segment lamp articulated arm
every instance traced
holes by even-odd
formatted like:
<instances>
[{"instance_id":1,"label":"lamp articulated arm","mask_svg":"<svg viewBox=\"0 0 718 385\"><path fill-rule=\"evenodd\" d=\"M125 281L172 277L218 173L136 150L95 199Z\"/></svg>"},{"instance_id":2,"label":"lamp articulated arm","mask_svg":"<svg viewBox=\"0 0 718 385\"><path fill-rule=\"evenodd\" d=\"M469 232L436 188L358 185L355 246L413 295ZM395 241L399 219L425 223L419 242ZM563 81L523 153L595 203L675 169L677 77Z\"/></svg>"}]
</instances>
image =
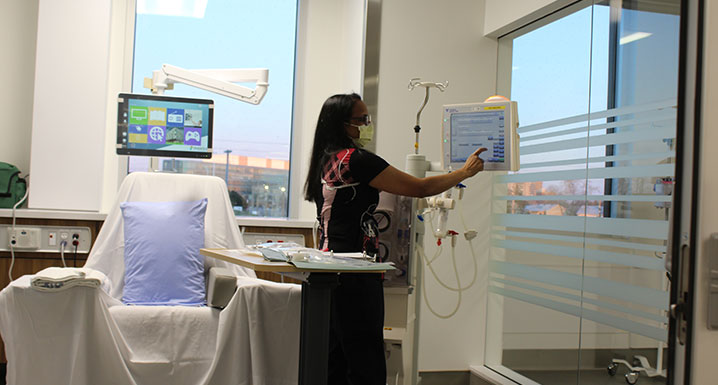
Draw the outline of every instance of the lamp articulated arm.
<instances>
[{"instance_id":1,"label":"lamp articulated arm","mask_svg":"<svg viewBox=\"0 0 718 385\"><path fill-rule=\"evenodd\" d=\"M151 89L153 94L163 95L166 89L173 89L174 83L181 83L256 105L260 103L267 91L268 85L268 69L213 69L189 70L167 64L163 64L160 70L153 71L153 78L145 78L144 87ZM236 83L255 83L256 87L252 89Z\"/></svg>"}]
</instances>

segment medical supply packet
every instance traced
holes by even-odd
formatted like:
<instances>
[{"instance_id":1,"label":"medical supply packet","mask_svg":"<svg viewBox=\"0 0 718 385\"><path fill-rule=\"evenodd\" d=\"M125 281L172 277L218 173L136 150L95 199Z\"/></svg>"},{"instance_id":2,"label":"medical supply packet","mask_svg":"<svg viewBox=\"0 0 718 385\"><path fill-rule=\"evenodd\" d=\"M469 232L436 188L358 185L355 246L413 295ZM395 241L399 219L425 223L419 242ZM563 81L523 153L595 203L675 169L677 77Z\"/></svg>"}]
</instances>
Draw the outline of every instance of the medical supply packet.
<instances>
[{"instance_id":1,"label":"medical supply packet","mask_svg":"<svg viewBox=\"0 0 718 385\"><path fill-rule=\"evenodd\" d=\"M280 243L266 243L247 247L253 248L260 252L266 260L291 263L298 268L304 269L337 270L363 270L380 271L393 270L394 266L390 263L378 263L374 261L364 253L334 253L331 251L325 252L317 249L307 248L292 242L284 242Z\"/></svg>"}]
</instances>

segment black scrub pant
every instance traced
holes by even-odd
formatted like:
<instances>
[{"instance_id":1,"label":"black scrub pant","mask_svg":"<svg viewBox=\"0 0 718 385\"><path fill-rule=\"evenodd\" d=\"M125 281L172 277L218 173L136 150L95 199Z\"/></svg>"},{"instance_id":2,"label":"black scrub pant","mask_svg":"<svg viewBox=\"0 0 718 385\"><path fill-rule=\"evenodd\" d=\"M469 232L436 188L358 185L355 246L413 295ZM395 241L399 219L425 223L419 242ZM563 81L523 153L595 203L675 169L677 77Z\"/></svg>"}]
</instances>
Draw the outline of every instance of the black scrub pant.
<instances>
[{"instance_id":1,"label":"black scrub pant","mask_svg":"<svg viewBox=\"0 0 718 385\"><path fill-rule=\"evenodd\" d=\"M386 385L386 366L383 337L384 305L382 274L366 273L356 273L352 274L340 274L339 285L332 291L330 325L328 385Z\"/></svg>"}]
</instances>

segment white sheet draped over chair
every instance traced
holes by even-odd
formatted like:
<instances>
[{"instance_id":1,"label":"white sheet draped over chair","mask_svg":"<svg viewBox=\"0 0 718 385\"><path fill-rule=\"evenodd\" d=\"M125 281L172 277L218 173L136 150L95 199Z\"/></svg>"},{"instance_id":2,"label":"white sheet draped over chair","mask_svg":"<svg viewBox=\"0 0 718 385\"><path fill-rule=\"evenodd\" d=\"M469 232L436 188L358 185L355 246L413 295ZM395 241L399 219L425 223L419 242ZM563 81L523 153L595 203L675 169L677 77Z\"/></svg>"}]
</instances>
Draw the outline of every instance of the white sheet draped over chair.
<instances>
[{"instance_id":1,"label":"white sheet draped over chair","mask_svg":"<svg viewBox=\"0 0 718 385\"><path fill-rule=\"evenodd\" d=\"M118 200L108 215L85 266L103 272L112 286L107 292L99 288L75 287L56 292L40 292L30 288L30 275L14 281L0 293L0 332L5 343L8 360L8 384L62 383L75 384L126 384L130 385L171 384L179 385L212 384L280 385L297 383L301 289L298 285L273 283L256 279L253 272L212 258L205 258L205 267L218 266L229 268L238 274L238 289L223 311L207 307L127 306L121 303L124 274L123 223L119 203L125 201L185 201L209 198L205 219L205 248L236 248L244 246L232 211L224 181L215 177L144 173L133 173L127 177L118 194Z\"/></svg>"},{"instance_id":2,"label":"white sheet draped over chair","mask_svg":"<svg viewBox=\"0 0 718 385\"><path fill-rule=\"evenodd\" d=\"M125 178L118 193L118 198L105 220L85 266L104 272L113 284L110 295L118 299L122 297L124 277L124 250L123 219L119 203L133 201L157 202L176 201L189 201L209 198L205 218L205 248L239 248L244 246L231 205L226 185L222 179L216 177L180 174L148 173L132 173ZM206 268L213 266L227 267L240 275L255 277L254 271L208 257L205 261Z\"/></svg>"}]
</instances>

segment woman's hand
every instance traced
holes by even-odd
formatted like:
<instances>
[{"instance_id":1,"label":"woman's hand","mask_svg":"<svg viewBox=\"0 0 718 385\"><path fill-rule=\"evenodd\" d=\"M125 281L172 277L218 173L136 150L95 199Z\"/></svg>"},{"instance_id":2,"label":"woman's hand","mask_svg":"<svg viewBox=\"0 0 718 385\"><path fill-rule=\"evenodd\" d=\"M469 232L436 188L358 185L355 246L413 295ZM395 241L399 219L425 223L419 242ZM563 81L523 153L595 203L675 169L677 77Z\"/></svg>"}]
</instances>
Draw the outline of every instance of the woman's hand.
<instances>
[{"instance_id":1,"label":"woman's hand","mask_svg":"<svg viewBox=\"0 0 718 385\"><path fill-rule=\"evenodd\" d=\"M466 173L467 177L471 177L477 174L478 172L483 171L484 167L484 161L478 156L482 153L488 149L482 147L477 150L471 155L467 159L463 167L464 172Z\"/></svg>"},{"instance_id":2,"label":"woman's hand","mask_svg":"<svg viewBox=\"0 0 718 385\"><path fill-rule=\"evenodd\" d=\"M468 157L463 167L459 170L453 172L421 178L418 178L403 172L391 166L387 167L370 181L369 185L381 191L385 191L393 194L421 198L438 194L454 186L469 177L473 176L484 169L484 162L478 155L487 150L486 148L481 148Z\"/></svg>"}]
</instances>

